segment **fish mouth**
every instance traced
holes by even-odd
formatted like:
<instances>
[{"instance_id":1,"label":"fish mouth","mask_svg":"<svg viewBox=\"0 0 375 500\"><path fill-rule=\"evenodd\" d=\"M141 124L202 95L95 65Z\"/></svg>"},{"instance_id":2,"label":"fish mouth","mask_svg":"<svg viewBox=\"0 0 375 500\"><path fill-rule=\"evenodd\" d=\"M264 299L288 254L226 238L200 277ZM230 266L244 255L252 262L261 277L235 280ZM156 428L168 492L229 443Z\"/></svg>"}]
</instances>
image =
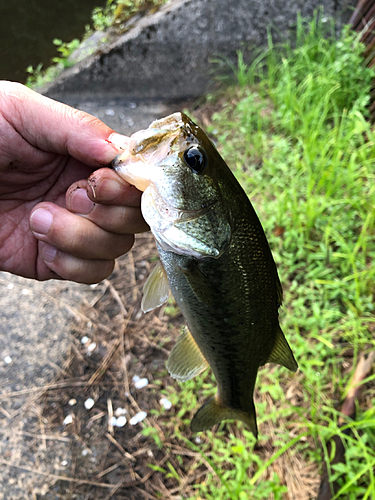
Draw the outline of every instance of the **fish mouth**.
<instances>
[{"instance_id":1,"label":"fish mouth","mask_svg":"<svg viewBox=\"0 0 375 500\"><path fill-rule=\"evenodd\" d=\"M132 152L130 143L122 154L117 155L111 163L111 166L121 178L133 185L138 189L143 192L150 186L154 175L155 163L159 161L162 157L159 151L151 152L146 150L144 153L138 152L135 156Z\"/></svg>"},{"instance_id":2,"label":"fish mouth","mask_svg":"<svg viewBox=\"0 0 375 500\"><path fill-rule=\"evenodd\" d=\"M178 149L185 140L183 132L179 129L177 120L173 120L168 128L160 128L158 121L153 122L148 129L138 131L132 134L122 153L116 156L111 163L111 167L124 179L141 191L145 191L152 181L155 174L155 168L161 161L167 157L172 149Z\"/></svg>"},{"instance_id":3,"label":"fish mouth","mask_svg":"<svg viewBox=\"0 0 375 500\"><path fill-rule=\"evenodd\" d=\"M173 206L160 195L152 179L155 174L155 166L151 163L150 158L145 158L137 152L137 160L134 160L127 150L123 152L112 161L111 166L120 176L123 179L131 184L144 193L142 196L142 207L146 204L153 205L155 209L162 219L171 223L178 221L187 221L192 220L205 214L216 204L216 201L210 204L205 205L199 209L190 210L185 210Z\"/></svg>"},{"instance_id":4,"label":"fish mouth","mask_svg":"<svg viewBox=\"0 0 375 500\"><path fill-rule=\"evenodd\" d=\"M153 212L158 213L162 219L172 223L178 221L188 221L200 217L209 211L216 202L195 209L190 211L175 207L159 193L156 185L158 181L158 166L170 155L171 151L180 151L185 149L187 144L186 130L180 127L184 123L181 113L175 113L170 116L152 123L149 128L137 132L132 135L123 152L116 156L110 165L118 174L122 178L144 193L142 197L142 207L146 203L154 206Z\"/></svg>"}]
</instances>

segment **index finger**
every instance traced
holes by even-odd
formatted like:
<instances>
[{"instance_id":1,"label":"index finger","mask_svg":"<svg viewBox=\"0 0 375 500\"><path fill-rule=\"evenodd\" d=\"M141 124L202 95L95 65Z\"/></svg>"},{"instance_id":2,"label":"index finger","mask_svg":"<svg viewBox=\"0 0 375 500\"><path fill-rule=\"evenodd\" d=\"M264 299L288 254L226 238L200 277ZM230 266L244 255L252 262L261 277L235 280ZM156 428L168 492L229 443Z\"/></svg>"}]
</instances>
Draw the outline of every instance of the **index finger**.
<instances>
[{"instance_id":1,"label":"index finger","mask_svg":"<svg viewBox=\"0 0 375 500\"><path fill-rule=\"evenodd\" d=\"M81 180L71 185L66 194L66 200L67 208L74 211L73 207L74 203L74 199L77 189L85 189L89 198L92 202L107 205L112 205L134 207L140 207L142 192L124 180L114 171L108 168L103 168L93 172L87 180Z\"/></svg>"}]
</instances>

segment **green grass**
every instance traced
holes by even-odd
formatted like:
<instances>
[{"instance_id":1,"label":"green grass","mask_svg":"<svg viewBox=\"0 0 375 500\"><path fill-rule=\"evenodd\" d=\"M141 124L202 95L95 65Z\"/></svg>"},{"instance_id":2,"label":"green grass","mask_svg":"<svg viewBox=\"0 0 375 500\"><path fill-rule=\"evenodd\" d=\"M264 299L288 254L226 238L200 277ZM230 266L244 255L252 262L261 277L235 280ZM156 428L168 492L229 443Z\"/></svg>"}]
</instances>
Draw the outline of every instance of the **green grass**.
<instances>
[{"instance_id":1,"label":"green grass","mask_svg":"<svg viewBox=\"0 0 375 500\"><path fill-rule=\"evenodd\" d=\"M257 384L256 405L260 430L258 449L251 434L224 423L216 434L209 432L202 434L202 445L179 435L186 446L200 454L208 469L207 475L195 484L192 499L286 499L285 473L280 477L283 463L293 469L296 458L306 466L316 466L312 474L317 478L323 461L330 465L326 442L338 433L346 446L346 463L329 467L330 478L339 484L335 499L375 499L375 416L374 375L369 378L354 421L347 421L348 434L338 424L339 410L360 355L374 349L375 207L375 136L371 126L366 120L370 86L374 73L365 67L361 55L363 49L356 36L346 27L338 38L328 33L335 33L334 27L315 18L310 24L298 19L296 44L273 47L271 38L269 49L260 55L252 65L245 65L241 53L234 71L238 83L227 91L227 100L213 116L210 130L220 151L250 197L267 234L284 288L284 302L281 312L281 324L299 364L299 372L293 377L284 368L266 366L260 370ZM178 435L178 425L186 424L203 399L215 389L211 379L201 377L168 391L168 396L177 407L175 416L167 419L166 428ZM271 452L263 449L269 441L271 428Z\"/></svg>"}]
</instances>

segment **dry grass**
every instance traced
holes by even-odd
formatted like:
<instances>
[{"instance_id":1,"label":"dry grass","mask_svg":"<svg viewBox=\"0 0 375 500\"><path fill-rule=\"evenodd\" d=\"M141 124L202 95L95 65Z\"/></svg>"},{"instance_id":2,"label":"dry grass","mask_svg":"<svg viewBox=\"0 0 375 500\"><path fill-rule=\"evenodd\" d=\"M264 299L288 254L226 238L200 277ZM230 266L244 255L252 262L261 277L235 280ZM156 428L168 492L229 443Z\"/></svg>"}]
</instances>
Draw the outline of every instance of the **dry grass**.
<instances>
[{"instance_id":1,"label":"dry grass","mask_svg":"<svg viewBox=\"0 0 375 500\"><path fill-rule=\"evenodd\" d=\"M0 459L2 465L30 475L33 487L30 498L93 499L171 499L186 498L193 494L192 485L204 480L212 468L201 454L188 448L170 429L170 419L179 410L174 407L157 418L152 415L152 409L160 409L160 390L175 383L168 375L165 366L167 356L178 335L183 319L179 314L173 317L166 314L163 307L144 316L140 309L141 289L152 267L156 251L150 234L139 236L133 250L119 261L112 276L97 286L94 296L89 302L83 295L83 306L73 311L76 319L69 355L57 378L44 386L8 393L5 398L12 399L27 396L26 401L19 409L6 415L13 424L28 412L35 416L34 427L26 431L16 430L21 438L29 441L30 452L34 452L35 463L11 462L5 456ZM285 453L274 464L273 468L288 487L289 493L285 498L306 500L314 496L319 480L317 468L307 465L300 456ZM153 439L142 434L143 423L132 426L127 423L122 429L112 426L111 418L118 408L126 408L128 420L142 410L148 412L144 424L154 428L162 445L158 447ZM45 462L56 446L64 446L67 464L46 472ZM276 430L268 423L264 431L270 438L265 446L259 447L258 452L265 462L275 453L272 443ZM150 384L137 391L132 380L134 375L148 378ZM158 470L168 464L177 472L167 477ZM298 397L298 380L289 389L289 398ZM86 409L83 403L90 397L96 402L91 410ZM234 426L229 426L230 431L239 438L242 432ZM188 439L192 438L189 428L182 428L182 434ZM70 414L72 422L64 425L64 419ZM90 339L85 345L80 342L85 335ZM207 436L201 434L202 443L207 441ZM257 394L258 401L268 396Z\"/></svg>"}]
</instances>

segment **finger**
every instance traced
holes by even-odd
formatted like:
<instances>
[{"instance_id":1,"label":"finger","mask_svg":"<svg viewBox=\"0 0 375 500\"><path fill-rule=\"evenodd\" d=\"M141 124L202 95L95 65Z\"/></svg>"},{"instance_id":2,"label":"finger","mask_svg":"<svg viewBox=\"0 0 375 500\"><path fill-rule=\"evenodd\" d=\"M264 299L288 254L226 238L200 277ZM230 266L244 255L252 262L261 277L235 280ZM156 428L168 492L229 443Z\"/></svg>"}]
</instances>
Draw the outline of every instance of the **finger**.
<instances>
[{"instance_id":1,"label":"finger","mask_svg":"<svg viewBox=\"0 0 375 500\"><path fill-rule=\"evenodd\" d=\"M86 189L78 188L69 196L69 201L67 201L67 208L74 213L79 214L88 219L103 229L107 231L119 234L134 234L144 232L150 230L147 224L144 220L139 207L117 206L97 204L89 199Z\"/></svg>"},{"instance_id":2,"label":"finger","mask_svg":"<svg viewBox=\"0 0 375 500\"><path fill-rule=\"evenodd\" d=\"M88 219L72 213L65 209L51 203L44 202L37 205L31 213L30 220L30 227L35 237L39 240L48 243L62 251L81 259L95 259L112 260L129 251L133 244L135 236L126 234L125 235L109 232L99 227Z\"/></svg>"},{"instance_id":3,"label":"finger","mask_svg":"<svg viewBox=\"0 0 375 500\"><path fill-rule=\"evenodd\" d=\"M25 138L27 142L45 151L72 156L86 164L95 168L108 164L122 150L122 146L127 143L128 138L116 133L110 128L98 119L87 113L75 109L41 95L22 85L14 82L0 82L0 95L2 103L2 113L7 121L19 135Z\"/></svg>"},{"instance_id":4,"label":"finger","mask_svg":"<svg viewBox=\"0 0 375 500\"><path fill-rule=\"evenodd\" d=\"M88 180L82 180L73 184L68 190L66 197L67 206L72 210L70 198L74 195L75 190L78 188L86 189L88 195L91 200L96 203L115 205L122 205L132 207L140 207L142 193L134 186L125 181L115 172L108 168L102 168L91 174Z\"/></svg>"},{"instance_id":5,"label":"finger","mask_svg":"<svg viewBox=\"0 0 375 500\"><path fill-rule=\"evenodd\" d=\"M99 226L108 231L121 234L133 234L150 230L142 216L140 209L140 204L141 192L127 182L122 180L116 173L109 169L101 169L90 176L89 180L82 180L75 183L68 189L66 196L66 206L71 212L85 216L90 220Z\"/></svg>"},{"instance_id":6,"label":"finger","mask_svg":"<svg viewBox=\"0 0 375 500\"><path fill-rule=\"evenodd\" d=\"M109 276L113 270L114 266L114 260L93 260L81 259L61 251L55 247L43 242L39 242L39 252L48 271L45 273L49 279L49 271L55 273L55 278L60 278L81 283L91 284L99 282Z\"/></svg>"}]
</instances>

